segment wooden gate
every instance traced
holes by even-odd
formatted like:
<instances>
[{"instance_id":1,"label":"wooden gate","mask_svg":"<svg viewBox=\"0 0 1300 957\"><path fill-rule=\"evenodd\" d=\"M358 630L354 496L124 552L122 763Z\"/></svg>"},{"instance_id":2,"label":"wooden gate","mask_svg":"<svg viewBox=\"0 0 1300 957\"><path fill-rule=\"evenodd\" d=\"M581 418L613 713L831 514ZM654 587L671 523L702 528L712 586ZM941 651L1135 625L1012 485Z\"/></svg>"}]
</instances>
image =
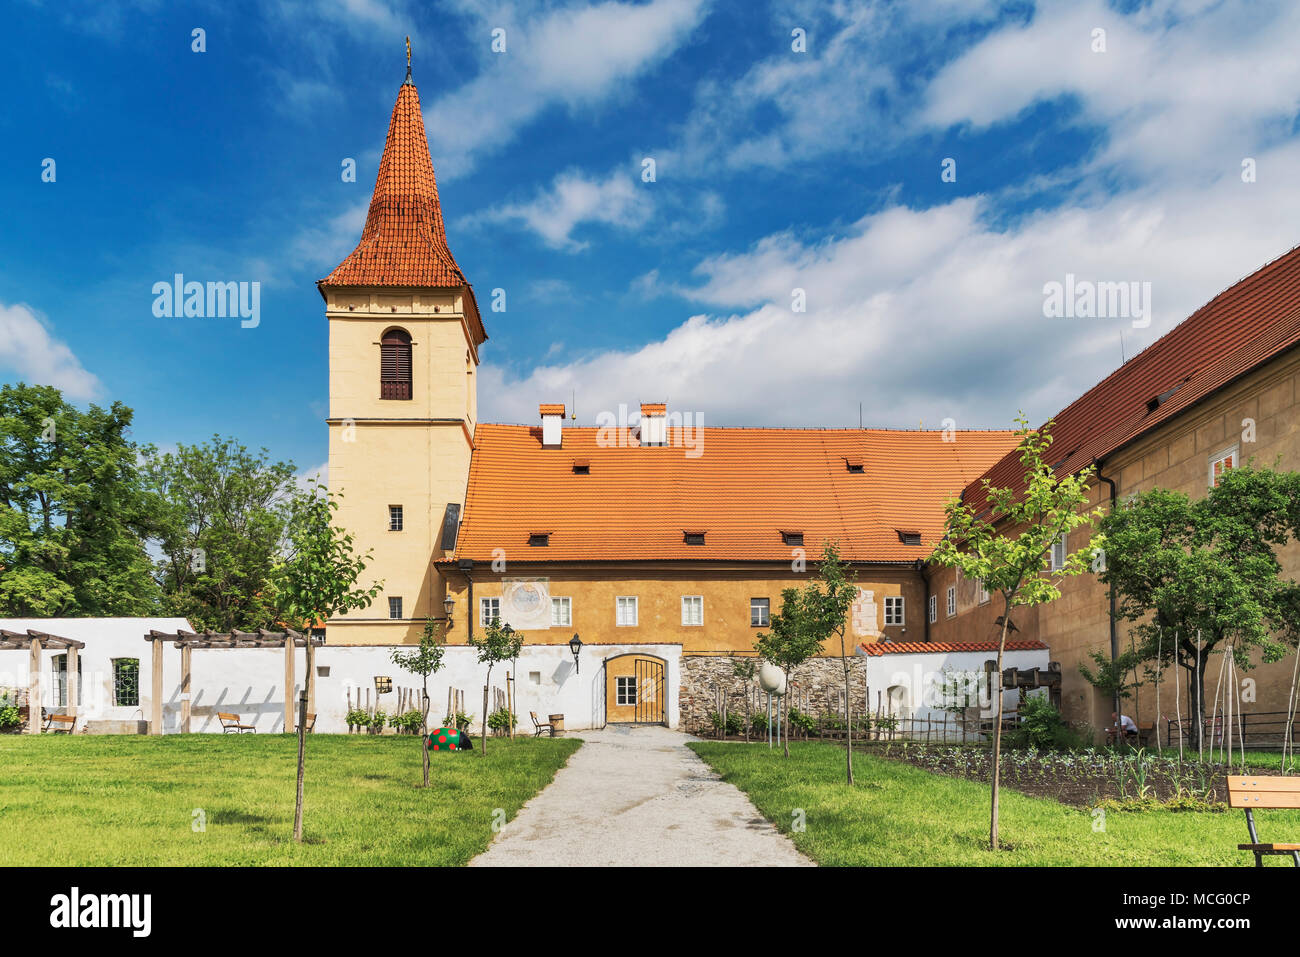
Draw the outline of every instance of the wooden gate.
<instances>
[{"instance_id":1,"label":"wooden gate","mask_svg":"<svg viewBox=\"0 0 1300 957\"><path fill-rule=\"evenodd\" d=\"M606 710L605 723L643 724L667 724L666 694L667 690L665 662L654 656L639 654L626 654L605 660Z\"/></svg>"}]
</instances>

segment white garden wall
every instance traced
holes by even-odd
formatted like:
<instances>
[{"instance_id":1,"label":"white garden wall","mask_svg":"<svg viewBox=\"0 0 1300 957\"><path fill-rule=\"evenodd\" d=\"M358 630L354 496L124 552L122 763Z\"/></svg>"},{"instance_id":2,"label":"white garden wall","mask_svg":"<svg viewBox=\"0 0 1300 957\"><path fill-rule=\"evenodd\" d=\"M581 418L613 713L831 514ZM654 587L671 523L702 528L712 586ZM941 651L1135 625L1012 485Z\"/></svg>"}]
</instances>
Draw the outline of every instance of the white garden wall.
<instances>
[{"instance_id":1,"label":"white garden wall","mask_svg":"<svg viewBox=\"0 0 1300 957\"><path fill-rule=\"evenodd\" d=\"M184 619L0 619L0 629L21 632L31 629L86 642L81 654L82 691L78 719L149 719L153 690L150 686L152 645L143 638L150 629L171 633L191 628ZM522 732L532 733L528 711L536 711L544 722L551 713L563 713L568 731L601 726L604 712L604 659L627 653L651 654L665 659L668 726L678 728L681 645L584 645L577 672L568 646L525 646L518 663L515 708ZM235 712L263 733L284 731L284 652L280 649L193 649L192 658L191 731L221 732L217 712ZM391 714L398 709L398 688L419 689L421 680L392 664L390 647L333 647L328 644L315 648L316 682L316 732L345 732L349 690L353 701L376 703L374 677L389 676L395 691L379 698L379 707ZM443 669L430 679L431 722L444 717L449 686L464 691L465 710L473 715L476 728L482 718L482 693L486 672L470 647L448 646ZM178 732L180 719L180 652L172 643L164 643L163 732ZM140 662L140 704L132 709L112 705L113 658L136 657ZM29 652L25 650L0 651L0 687L27 687ZM61 648L42 651L42 706L59 709L52 665ZM295 651L295 698L305 679L305 649ZM505 690L505 674L513 665L497 664L492 673L492 685Z\"/></svg>"}]
</instances>

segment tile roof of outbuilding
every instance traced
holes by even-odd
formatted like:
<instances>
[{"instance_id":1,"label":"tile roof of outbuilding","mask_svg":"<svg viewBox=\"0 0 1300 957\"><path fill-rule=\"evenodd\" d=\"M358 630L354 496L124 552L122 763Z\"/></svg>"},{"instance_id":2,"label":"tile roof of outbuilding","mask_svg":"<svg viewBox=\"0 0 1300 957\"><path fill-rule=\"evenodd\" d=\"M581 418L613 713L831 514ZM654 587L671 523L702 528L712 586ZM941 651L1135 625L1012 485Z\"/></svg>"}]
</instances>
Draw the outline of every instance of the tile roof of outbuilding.
<instances>
[{"instance_id":1,"label":"tile roof of outbuilding","mask_svg":"<svg viewBox=\"0 0 1300 957\"><path fill-rule=\"evenodd\" d=\"M700 428L698 457L683 444L683 429L671 426L665 446L640 447L632 436L624 443L610 441L613 431L587 427L564 428L561 448L543 448L540 427L480 424L476 432L463 518L455 558L492 560L495 549L504 549L507 561L616 561L639 560L792 561L795 555L780 533L800 532L809 566L818 559L824 541L837 541L845 559L862 562L908 562L926 557L943 529L943 503L1015 444L1014 434L1006 431L946 433L864 429ZM901 529L922 531L922 545L904 545L897 533ZM549 532L547 546L528 546L530 534ZM704 544L686 544L686 532L705 532ZM849 471L849 460L862 460L862 472ZM587 467L579 475L575 460Z\"/></svg>"}]
</instances>

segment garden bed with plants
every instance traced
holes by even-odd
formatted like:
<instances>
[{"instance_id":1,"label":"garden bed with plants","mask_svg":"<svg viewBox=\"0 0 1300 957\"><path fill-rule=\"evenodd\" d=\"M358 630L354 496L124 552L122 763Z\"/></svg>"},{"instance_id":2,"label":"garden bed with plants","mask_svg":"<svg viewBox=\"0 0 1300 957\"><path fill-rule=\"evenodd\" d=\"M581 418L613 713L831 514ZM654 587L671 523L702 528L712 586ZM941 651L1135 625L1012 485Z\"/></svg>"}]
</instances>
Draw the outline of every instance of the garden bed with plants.
<instances>
[{"instance_id":1,"label":"garden bed with plants","mask_svg":"<svg viewBox=\"0 0 1300 957\"><path fill-rule=\"evenodd\" d=\"M1133 809L1162 806L1175 810L1226 810L1227 775L1243 773L1239 758L1231 764L1219 758L1198 761L1194 753L1180 758L1177 754L1090 748L1071 751L1046 751L1030 748L1002 751L999 776L1003 785L1025 794L1049 798L1081 808L1106 804ZM991 780L992 752L988 747L896 742L874 753L939 774L987 783ZM1247 766L1271 774L1279 774L1279 762L1247 753ZM1298 771L1293 760L1288 771Z\"/></svg>"}]
</instances>

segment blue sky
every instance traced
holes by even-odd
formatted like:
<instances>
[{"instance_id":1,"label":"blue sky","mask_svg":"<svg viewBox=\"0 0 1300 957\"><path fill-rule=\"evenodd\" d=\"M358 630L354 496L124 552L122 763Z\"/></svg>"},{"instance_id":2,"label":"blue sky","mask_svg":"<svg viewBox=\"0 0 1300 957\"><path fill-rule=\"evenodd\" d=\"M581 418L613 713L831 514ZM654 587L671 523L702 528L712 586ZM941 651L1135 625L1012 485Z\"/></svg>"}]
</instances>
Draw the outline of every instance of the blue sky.
<instances>
[{"instance_id":1,"label":"blue sky","mask_svg":"<svg viewBox=\"0 0 1300 957\"><path fill-rule=\"evenodd\" d=\"M1223 288L1300 241L1300 64L1290 48L1300 17L1294 3L1179 2L724 3L701 0L548 4L350 0L196 3L17 1L5 13L5 110L1 112L0 381L49 381L80 402L120 400L136 409L136 439L166 446L221 432L310 468L325 461L326 326L315 285L357 242L403 63L408 33L452 249L486 308L493 288L506 290L506 312L490 313L479 399L485 420L533 422L538 402L576 400L581 423L619 404L662 399L715 425L855 426L860 401L871 426L1006 427L1019 408L1045 419ZM190 279L261 282L261 323L153 316L151 286L180 272ZM1045 318L1043 285L1066 278L1151 284L1150 321ZM341 161L357 160L357 182L342 182ZM192 29L205 30L206 52L192 52ZM945 158L956 160L956 182L940 177ZM656 182L641 179L645 158L656 161ZM45 158L55 160L55 182L41 181ZM505 30L506 52L491 50L495 29ZM793 310L793 290L803 289L807 311Z\"/></svg>"}]
</instances>

